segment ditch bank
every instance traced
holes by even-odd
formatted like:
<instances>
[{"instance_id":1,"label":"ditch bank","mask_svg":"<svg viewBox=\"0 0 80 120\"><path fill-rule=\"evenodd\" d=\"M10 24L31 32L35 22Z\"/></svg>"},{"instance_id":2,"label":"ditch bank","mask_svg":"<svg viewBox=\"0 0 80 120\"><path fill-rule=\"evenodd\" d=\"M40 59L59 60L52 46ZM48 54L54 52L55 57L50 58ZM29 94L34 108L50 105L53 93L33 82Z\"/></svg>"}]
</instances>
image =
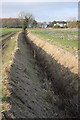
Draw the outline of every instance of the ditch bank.
<instances>
[{"instance_id":1,"label":"ditch bank","mask_svg":"<svg viewBox=\"0 0 80 120\"><path fill-rule=\"evenodd\" d=\"M28 32L25 35L27 44L28 44L33 51L33 55L36 60L37 58L37 60L39 64L42 68L42 70L45 74L47 77L49 84L49 88L53 95L53 91L60 99L58 107L63 110L67 112L70 116L75 117L79 116L78 115L78 80L80 79L78 75L78 56L75 56L70 53L69 52L62 49L56 46L49 44L49 43L42 40L33 35ZM51 101L53 101L54 97L52 94Z\"/></svg>"}]
</instances>

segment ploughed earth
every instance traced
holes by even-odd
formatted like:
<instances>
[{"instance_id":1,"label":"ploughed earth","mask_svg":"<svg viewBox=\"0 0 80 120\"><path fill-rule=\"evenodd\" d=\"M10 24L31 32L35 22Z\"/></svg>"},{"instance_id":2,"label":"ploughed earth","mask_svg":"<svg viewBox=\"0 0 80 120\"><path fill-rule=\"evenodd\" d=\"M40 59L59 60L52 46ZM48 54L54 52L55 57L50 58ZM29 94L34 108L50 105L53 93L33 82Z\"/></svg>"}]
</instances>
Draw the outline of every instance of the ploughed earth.
<instances>
[{"instance_id":1,"label":"ploughed earth","mask_svg":"<svg viewBox=\"0 0 80 120\"><path fill-rule=\"evenodd\" d=\"M7 88L9 93L8 94L9 96L6 101L5 99L3 102L3 110L2 115L3 113L3 118L7 119L10 118L56 118L66 118L74 116L77 116L78 112L77 93L77 81L79 78L77 74L77 68L75 67L77 64L77 59L76 57L75 61L73 57L74 62L72 67L72 63L71 62L71 66L69 64L69 69L66 62L67 69L63 64L61 68L60 65L60 63L57 63L56 60L52 62L52 58L48 61L49 58L44 52L42 58L41 55L41 50L43 53L42 47L33 45L37 43L38 42L34 43L34 42L29 40L30 38L30 36L22 32L20 32L18 36L17 41L16 49L14 52L14 56L11 63L9 70L6 70L8 68L5 68L6 73L7 75L7 83L8 87ZM55 65L57 65L57 68L55 68ZM51 66L51 62L52 64L52 69ZM76 64L74 67L74 63ZM71 70L70 71L70 66L71 68ZM47 56L48 58L48 59L46 58ZM3 86L5 86L4 83ZM5 92L4 89L3 92ZM45 52L48 54L46 51ZM45 57L46 59L43 58Z\"/></svg>"}]
</instances>

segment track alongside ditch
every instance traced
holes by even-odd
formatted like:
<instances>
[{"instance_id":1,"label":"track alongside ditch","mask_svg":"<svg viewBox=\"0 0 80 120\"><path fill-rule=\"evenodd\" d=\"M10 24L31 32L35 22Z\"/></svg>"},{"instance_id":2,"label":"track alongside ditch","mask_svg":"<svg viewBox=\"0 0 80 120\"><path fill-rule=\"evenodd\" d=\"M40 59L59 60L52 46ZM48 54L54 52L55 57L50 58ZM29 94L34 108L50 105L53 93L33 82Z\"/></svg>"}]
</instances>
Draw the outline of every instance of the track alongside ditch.
<instances>
[{"instance_id":1,"label":"track alongside ditch","mask_svg":"<svg viewBox=\"0 0 80 120\"><path fill-rule=\"evenodd\" d=\"M3 35L0 36L0 38L5 37L7 35L11 34L11 32L10 32L8 33L7 33Z\"/></svg>"},{"instance_id":2,"label":"track alongside ditch","mask_svg":"<svg viewBox=\"0 0 80 120\"><path fill-rule=\"evenodd\" d=\"M8 37L3 40L2 41L2 48L6 47L5 46L5 42L9 40L12 36L16 34L17 33L11 33Z\"/></svg>"},{"instance_id":3,"label":"track alongside ditch","mask_svg":"<svg viewBox=\"0 0 80 120\"><path fill-rule=\"evenodd\" d=\"M5 34L4 36L1 37L7 36L6 35L10 35L1 41L0 42L0 48L4 48L3 49L7 46L5 46L5 42L9 40L12 36L16 34L17 33L7 33L9 34Z\"/></svg>"}]
</instances>

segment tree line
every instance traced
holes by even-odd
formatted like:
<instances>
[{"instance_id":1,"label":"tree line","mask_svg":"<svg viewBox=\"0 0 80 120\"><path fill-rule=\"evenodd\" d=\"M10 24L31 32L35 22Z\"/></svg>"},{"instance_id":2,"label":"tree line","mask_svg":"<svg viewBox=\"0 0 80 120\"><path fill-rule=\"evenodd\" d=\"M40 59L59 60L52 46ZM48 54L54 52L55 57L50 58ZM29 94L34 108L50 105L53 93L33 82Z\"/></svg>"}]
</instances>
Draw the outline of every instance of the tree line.
<instances>
[{"instance_id":1,"label":"tree line","mask_svg":"<svg viewBox=\"0 0 80 120\"><path fill-rule=\"evenodd\" d=\"M23 20L18 18L5 18L1 19L2 23L1 23L0 27L7 28L22 28L23 22ZM58 28L56 27L60 28L60 25L55 25L55 26L53 25L57 23L57 21L49 22L50 23L42 22L42 23L35 21L37 20L32 20L30 24L29 22L27 25L28 28L44 28L44 25L47 25L47 28L51 27L52 28ZM77 28L79 24L79 28L80 26L80 21L69 21L66 23L68 24L63 27L66 28Z\"/></svg>"},{"instance_id":2,"label":"tree line","mask_svg":"<svg viewBox=\"0 0 80 120\"><path fill-rule=\"evenodd\" d=\"M0 19L0 20L2 23L1 22L0 27L5 28L22 28L23 24L23 22L24 20L17 18L4 18ZM33 28L37 28L39 26L37 21L36 20L32 20L31 23L27 23L27 26ZM29 20L29 22L30 22L30 21Z\"/></svg>"},{"instance_id":3,"label":"tree line","mask_svg":"<svg viewBox=\"0 0 80 120\"><path fill-rule=\"evenodd\" d=\"M22 12L21 11L18 15L18 18L5 18L1 19L2 23L1 23L0 27L5 28L24 28L22 29L31 28L75 28L79 27L80 29L80 21L76 20L78 21L74 20L68 21L67 22L63 21L53 21L48 23L46 22L38 22L34 19L33 15L28 13Z\"/></svg>"}]
</instances>

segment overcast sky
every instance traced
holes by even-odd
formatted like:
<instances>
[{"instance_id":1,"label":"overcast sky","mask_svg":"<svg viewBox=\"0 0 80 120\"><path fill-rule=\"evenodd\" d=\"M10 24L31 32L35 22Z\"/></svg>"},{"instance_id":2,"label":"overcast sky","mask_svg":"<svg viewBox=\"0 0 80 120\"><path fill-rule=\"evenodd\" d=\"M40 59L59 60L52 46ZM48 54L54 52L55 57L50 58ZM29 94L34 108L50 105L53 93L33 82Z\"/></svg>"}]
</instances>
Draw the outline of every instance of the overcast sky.
<instances>
[{"instance_id":1,"label":"overcast sky","mask_svg":"<svg viewBox=\"0 0 80 120\"><path fill-rule=\"evenodd\" d=\"M0 0L2 2L79 2L79 0Z\"/></svg>"},{"instance_id":2,"label":"overcast sky","mask_svg":"<svg viewBox=\"0 0 80 120\"><path fill-rule=\"evenodd\" d=\"M4 0L3 0L2 5L2 18L12 18L17 17L17 15L20 11L24 11L30 13L32 13L33 14L35 19L38 21L47 21L47 22L55 20L67 20L74 19L78 19L78 2L4 2ZM21 0L19 0L17 0L19 1ZM23 1L25 0L22 0Z\"/></svg>"}]
</instances>

